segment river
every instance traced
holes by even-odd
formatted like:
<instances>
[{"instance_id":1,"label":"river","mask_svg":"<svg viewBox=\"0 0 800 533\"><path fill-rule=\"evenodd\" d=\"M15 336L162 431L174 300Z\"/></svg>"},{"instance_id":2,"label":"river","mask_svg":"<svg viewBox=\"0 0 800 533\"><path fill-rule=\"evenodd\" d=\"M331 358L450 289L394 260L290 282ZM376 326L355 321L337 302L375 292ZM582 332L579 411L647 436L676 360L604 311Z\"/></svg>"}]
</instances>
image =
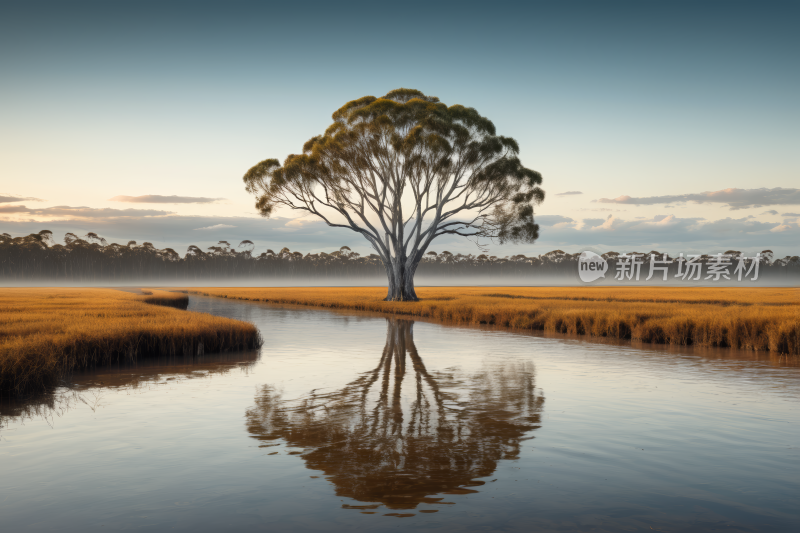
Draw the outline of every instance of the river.
<instances>
[{"instance_id":1,"label":"river","mask_svg":"<svg viewBox=\"0 0 800 533\"><path fill-rule=\"evenodd\" d=\"M456 531L797 531L800 515L800 365L729 351L658 347L452 326L369 315L275 306L192 296L188 309L252 321L261 331L265 342L260 351L152 360L76 374L69 384L44 397L0 402L0 525L3 531L372 531L419 529Z\"/></svg>"}]
</instances>

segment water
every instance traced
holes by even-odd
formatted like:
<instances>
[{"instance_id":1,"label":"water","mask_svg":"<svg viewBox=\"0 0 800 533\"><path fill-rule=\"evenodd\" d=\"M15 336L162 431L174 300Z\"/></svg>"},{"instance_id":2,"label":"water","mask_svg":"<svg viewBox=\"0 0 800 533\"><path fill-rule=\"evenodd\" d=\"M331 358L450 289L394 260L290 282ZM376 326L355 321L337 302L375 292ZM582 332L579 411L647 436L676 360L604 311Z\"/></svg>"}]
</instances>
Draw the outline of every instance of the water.
<instances>
[{"instance_id":1,"label":"water","mask_svg":"<svg viewBox=\"0 0 800 533\"><path fill-rule=\"evenodd\" d=\"M261 352L208 355L196 360L159 360L72 376L72 385L44 398L0 403L0 527L4 531L174 530L179 531L378 531L414 528L459 531L797 531L800 520L800 367L721 350L701 352L452 327L377 317L192 297L190 309L254 321L266 340Z\"/></svg>"}]
</instances>

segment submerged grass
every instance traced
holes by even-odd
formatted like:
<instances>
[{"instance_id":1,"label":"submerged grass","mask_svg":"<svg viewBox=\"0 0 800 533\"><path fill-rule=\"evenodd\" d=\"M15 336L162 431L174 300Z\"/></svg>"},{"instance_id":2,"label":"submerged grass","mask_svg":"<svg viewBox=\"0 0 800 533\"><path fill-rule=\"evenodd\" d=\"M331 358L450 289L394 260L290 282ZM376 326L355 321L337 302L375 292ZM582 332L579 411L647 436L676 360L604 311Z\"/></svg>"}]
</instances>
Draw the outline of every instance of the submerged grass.
<instances>
[{"instance_id":1,"label":"submerged grass","mask_svg":"<svg viewBox=\"0 0 800 533\"><path fill-rule=\"evenodd\" d=\"M191 288L190 293L237 299L408 315L460 324L487 324L516 329L539 330L669 344L726 347L800 356L800 288L729 288L589 287L565 288L473 287L417 288L419 302L384 302L386 288L345 288Z\"/></svg>"},{"instance_id":2,"label":"submerged grass","mask_svg":"<svg viewBox=\"0 0 800 533\"><path fill-rule=\"evenodd\" d=\"M254 348L262 342L257 328L250 323L198 313L183 311L188 303L188 295L162 291L143 291L140 295L110 289L34 288L0 289L0 396L40 390L54 384L67 373L77 369L123 361L133 361L140 357L166 355L195 355L199 353Z\"/></svg>"}]
</instances>

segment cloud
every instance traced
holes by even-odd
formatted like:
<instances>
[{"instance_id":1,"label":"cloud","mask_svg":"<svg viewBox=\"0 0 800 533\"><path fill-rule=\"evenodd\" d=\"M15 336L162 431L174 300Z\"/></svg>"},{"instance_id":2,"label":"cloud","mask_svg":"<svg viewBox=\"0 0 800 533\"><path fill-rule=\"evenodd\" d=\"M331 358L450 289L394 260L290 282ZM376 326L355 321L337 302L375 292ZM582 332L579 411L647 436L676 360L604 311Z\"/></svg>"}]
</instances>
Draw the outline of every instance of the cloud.
<instances>
[{"instance_id":1,"label":"cloud","mask_svg":"<svg viewBox=\"0 0 800 533\"><path fill-rule=\"evenodd\" d=\"M613 215L609 215L605 221L602 224L592 227L591 230L608 230L613 229L613 226L616 219Z\"/></svg>"},{"instance_id":2,"label":"cloud","mask_svg":"<svg viewBox=\"0 0 800 533\"><path fill-rule=\"evenodd\" d=\"M791 225L786 224L782 224L771 229L770 231L773 232L782 232L789 231L793 229Z\"/></svg>"},{"instance_id":3,"label":"cloud","mask_svg":"<svg viewBox=\"0 0 800 533\"><path fill-rule=\"evenodd\" d=\"M591 228L597 226L598 226L604 223L606 219L594 218L587 218L582 220L585 228Z\"/></svg>"},{"instance_id":4,"label":"cloud","mask_svg":"<svg viewBox=\"0 0 800 533\"><path fill-rule=\"evenodd\" d=\"M0 206L0 215L7 214L22 214L40 217L58 217L72 219L107 219L151 217L158 217L172 214L174 212L145 209L128 209L98 208L63 206L59 206L35 209L22 206Z\"/></svg>"},{"instance_id":5,"label":"cloud","mask_svg":"<svg viewBox=\"0 0 800 533\"><path fill-rule=\"evenodd\" d=\"M560 224L574 224L576 221L572 218L560 215L539 215L535 217L535 222L542 226L554 226Z\"/></svg>"},{"instance_id":6,"label":"cloud","mask_svg":"<svg viewBox=\"0 0 800 533\"><path fill-rule=\"evenodd\" d=\"M324 224L323 220L316 218L297 218L291 220L285 224L286 228L294 229L306 227L313 224Z\"/></svg>"},{"instance_id":7,"label":"cloud","mask_svg":"<svg viewBox=\"0 0 800 533\"><path fill-rule=\"evenodd\" d=\"M234 228L237 226L226 224L218 224L210 226L207 227L195 228L194 231L215 230L230 228Z\"/></svg>"},{"instance_id":8,"label":"cloud","mask_svg":"<svg viewBox=\"0 0 800 533\"><path fill-rule=\"evenodd\" d=\"M631 243L640 242L647 237L659 240L664 236L689 241L699 238L703 240L738 235L760 235L765 236L772 232L786 230L778 230L779 225L775 223L757 221L751 216L735 219L729 217L713 221L708 221L702 218L681 218L674 215L657 215L651 218L639 217L633 220L625 220L612 215L605 219L583 219L584 225L582 231L602 232L621 236L626 235L630 238Z\"/></svg>"},{"instance_id":9,"label":"cloud","mask_svg":"<svg viewBox=\"0 0 800 533\"><path fill-rule=\"evenodd\" d=\"M794 221L785 220L781 223L760 221L752 217L728 218L709 220L702 218L684 218L674 214L664 214L639 219L623 218L616 214L608 218L585 218L580 223L565 228L559 225L540 228L540 239L533 245L518 245L497 250L491 249L494 255L505 254L506 249L512 254L536 255L560 248L571 253L591 248L603 251L631 252L657 250L674 254L681 253L715 253L733 249L755 253L766 248L774 250L777 257L798 255L800 239L800 226ZM450 250L456 253L456 246L448 244Z\"/></svg>"},{"instance_id":10,"label":"cloud","mask_svg":"<svg viewBox=\"0 0 800 533\"><path fill-rule=\"evenodd\" d=\"M7 213L11 214L14 213L20 213L22 212L27 213L31 210L24 206L0 206L0 214Z\"/></svg>"},{"instance_id":11,"label":"cloud","mask_svg":"<svg viewBox=\"0 0 800 533\"><path fill-rule=\"evenodd\" d=\"M82 236L91 231L105 238L109 242L126 243L130 240L153 243L158 248L170 247L181 253L185 252L189 245L196 245L203 249L216 244L221 238L233 243L249 240L255 243L257 254L269 249L278 250L285 247L305 253L332 252L346 245L362 254L374 253L365 239L355 232L340 228L331 228L323 223L318 225L306 225L293 231L281 231L291 219L279 217L266 219L260 216L242 217L198 216L172 215L161 217L157 216L134 218L52 220L48 221L22 220L2 221L2 231L17 236L29 235L45 229L53 231L58 242L68 231ZM475 246L464 241L464 249ZM214 226L216 230L200 230Z\"/></svg>"},{"instance_id":12,"label":"cloud","mask_svg":"<svg viewBox=\"0 0 800 533\"><path fill-rule=\"evenodd\" d=\"M781 216L786 217L800 217L800 213L782 213Z\"/></svg>"},{"instance_id":13,"label":"cloud","mask_svg":"<svg viewBox=\"0 0 800 533\"><path fill-rule=\"evenodd\" d=\"M744 189L732 188L716 191L709 191L693 194L641 197L634 197L623 195L613 199L603 198L593 201L601 203L608 203L638 205L650 205L691 202L696 203L719 203L726 204L733 210L754 207L760 207L772 205L800 205L800 189L779 187L771 189L766 188L752 189Z\"/></svg>"},{"instance_id":14,"label":"cloud","mask_svg":"<svg viewBox=\"0 0 800 533\"><path fill-rule=\"evenodd\" d=\"M580 225L575 222L558 222L561 218L543 219L535 217L541 226L539 239L534 245L490 245L490 254L499 256L520 254L536 255L560 248L571 253L591 248L604 252L611 250L622 252L657 250L672 253L717 253L732 249L755 253L766 248L772 249L778 257L799 255L800 227L795 223L760 222L751 218L728 218L710 221L702 218L682 218L677 215L662 214L638 220L615 217L609 223L607 218L583 219ZM98 218L41 221L21 220L2 221L2 231L16 236L39 232L44 229L51 230L59 242L67 231L84 236L88 231L96 232L110 242L125 243L131 240L152 242L158 248L170 247L183 254L189 245L196 245L203 249L215 245L220 238L235 244L246 239L255 243L257 254L269 249L278 250L284 247L304 253L331 252L345 245L362 254L375 253L365 239L355 232L340 228L331 228L324 224L305 224L286 232L286 225L292 219L286 218L195 216L172 215L164 216ZM456 236L443 236L435 240L429 250L476 254L480 252L470 240ZM218 230L196 230L217 225ZM607 229L590 229L608 223ZM789 226L778 231L770 231L781 226Z\"/></svg>"},{"instance_id":15,"label":"cloud","mask_svg":"<svg viewBox=\"0 0 800 533\"><path fill-rule=\"evenodd\" d=\"M778 215L778 212L775 210L769 210L762 213L760 214L763 215Z\"/></svg>"},{"instance_id":16,"label":"cloud","mask_svg":"<svg viewBox=\"0 0 800 533\"><path fill-rule=\"evenodd\" d=\"M195 203L212 203L223 200L225 198L213 198L201 197L179 196L175 195L169 196L156 195L128 196L120 195L109 199L109 201L132 203L168 203L172 204Z\"/></svg>"},{"instance_id":17,"label":"cloud","mask_svg":"<svg viewBox=\"0 0 800 533\"><path fill-rule=\"evenodd\" d=\"M44 201L38 198L28 197L18 197L12 196L0 195L0 203L8 203L24 201Z\"/></svg>"},{"instance_id":18,"label":"cloud","mask_svg":"<svg viewBox=\"0 0 800 533\"><path fill-rule=\"evenodd\" d=\"M562 196L575 195L579 195L584 194L580 191L566 191L568 192L556 193L555 196Z\"/></svg>"}]
</instances>

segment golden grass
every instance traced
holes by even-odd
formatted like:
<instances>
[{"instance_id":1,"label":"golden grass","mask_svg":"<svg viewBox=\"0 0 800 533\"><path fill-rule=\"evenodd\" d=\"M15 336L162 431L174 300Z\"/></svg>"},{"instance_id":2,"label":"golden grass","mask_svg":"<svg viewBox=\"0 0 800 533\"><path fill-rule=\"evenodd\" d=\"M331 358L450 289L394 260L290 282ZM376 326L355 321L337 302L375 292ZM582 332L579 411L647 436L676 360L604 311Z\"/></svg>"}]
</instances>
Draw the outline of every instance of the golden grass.
<instances>
[{"instance_id":1,"label":"golden grass","mask_svg":"<svg viewBox=\"0 0 800 533\"><path fill-rule=\"evenodd\" d=\"M462 287L416 289L421 302L384 302L386 288L191 288L190 293L247 300L408 315L458 324L490 324L514 329L539 330L670 344L727 347L800 356L800 288L734 288L582 287L560 288Z\"/></svg>"},{"instance_id":2,"label":"golden grass","mask_svg":"<svg viewBox=\"0 0 800 533\"><path fill-rule=\"evenodd\" d=\"M54 383L66 373L76 369L156 355L194 355L200 352L214 352L257 347L260 343L259 331L251 324L235 320L179 310L170 307L184 307L188 296L160 291L143 291L142 295L108 289L31 288L0 289L0 396L43 388Z\"/></svg>"},{"instance_id":3,"label":"golden grass","mask_svg":"<svg viewBox=\"0 0 800 533\"><path fill-rule=\"evenodd\" d=\"M178 309L187 309L189 301L189 296L185 293L170 292L161 290L154 291L152 290L142 290L140 294L144 295L139 300L152 305L159 305L177 308Z\"/></svg>"}]
</instances>

